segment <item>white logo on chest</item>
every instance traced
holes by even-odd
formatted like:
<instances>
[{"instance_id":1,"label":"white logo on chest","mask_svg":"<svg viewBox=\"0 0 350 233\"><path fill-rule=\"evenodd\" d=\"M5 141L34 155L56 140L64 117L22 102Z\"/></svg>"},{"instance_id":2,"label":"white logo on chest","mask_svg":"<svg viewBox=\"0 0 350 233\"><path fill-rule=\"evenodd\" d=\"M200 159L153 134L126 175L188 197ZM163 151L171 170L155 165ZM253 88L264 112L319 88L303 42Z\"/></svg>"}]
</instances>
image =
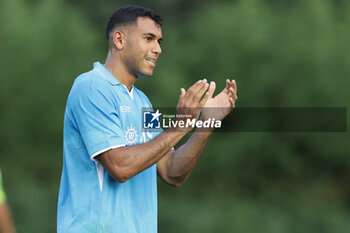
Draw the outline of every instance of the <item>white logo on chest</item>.
<instances>
[{"instance_id":1,"label":"white logo on chest","mask_svg":"<svg viewBox=\"0 0 350 233\"><path fill-rule=\"evenodd\" d=\"M131 110L130 106L120 106L121 113L122 112L131 112Z\"/></svg>"}]
</instances>

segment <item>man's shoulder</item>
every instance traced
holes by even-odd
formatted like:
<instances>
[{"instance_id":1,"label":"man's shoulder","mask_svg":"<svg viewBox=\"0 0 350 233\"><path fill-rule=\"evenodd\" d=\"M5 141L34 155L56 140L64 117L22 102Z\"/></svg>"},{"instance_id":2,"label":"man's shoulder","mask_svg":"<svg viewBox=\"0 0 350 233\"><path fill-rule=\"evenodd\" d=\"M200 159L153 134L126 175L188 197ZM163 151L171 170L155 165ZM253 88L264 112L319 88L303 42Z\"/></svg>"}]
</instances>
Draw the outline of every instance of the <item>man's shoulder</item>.
<instances>
[{"instance_id":1,"label":"man's shoulder","mask_svg":"<svg viewBox=\"0 0 350 233\"><path fill-rule=\"evenodd\" d=\"M72 89L87 90L94 91L92 90L104 89L108 88L110 86L109 82L102 77L94 70L90 70L90 71L80 74L75 80Z\"/></svg>"},{"instance_id":2,"label":"man's shoulder","mask_svg":"<svg viewBox=\"0 0 350 233\"><path fill-rule=\"evenodd\" d=\"M113 94L112 88L109 82L98 74L96 71L92 70L91 71L80 74L74 81L73 85L70 91L69 95L71 98L77 96L83 95L87 96L96 94L97 93L103 93L104 95L108 95Z\"/></svg>"},{"instance_id":3,"label":"man's shoulder","mask_svg":"<svg viewBox=\"0 0 350 233\"><path fill-rule=\"evenodd\" d=\"M89 99L97 101L99 99L104 98L109 99L113 98L113 90L111 90L111 86L107 80L106 80L93 70L80 74L75 80L69 94L67 104L68 105L78 101L78 102L85 99Z\"/></svg>"}]
</instances>

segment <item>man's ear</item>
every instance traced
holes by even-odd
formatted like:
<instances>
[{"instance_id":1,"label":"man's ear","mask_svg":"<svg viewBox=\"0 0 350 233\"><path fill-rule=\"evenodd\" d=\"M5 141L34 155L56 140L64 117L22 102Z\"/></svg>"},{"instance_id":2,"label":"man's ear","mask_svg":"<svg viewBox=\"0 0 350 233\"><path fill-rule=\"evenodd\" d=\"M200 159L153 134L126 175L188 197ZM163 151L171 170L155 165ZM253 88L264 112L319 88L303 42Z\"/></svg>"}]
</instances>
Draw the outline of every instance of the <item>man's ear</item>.
<instances>
[{"instance_id":1,"label":"man's ear","mask_svg":"<svg viewBox=\"0 0 350 233\"><path fill-rule=\"evenodd\" d=\"M115 31L113 34L113 42L117 49L117 50L121 50L125 47L125 43L126 43L124 34L119 31Z\"/></svg>"}]
</instances>

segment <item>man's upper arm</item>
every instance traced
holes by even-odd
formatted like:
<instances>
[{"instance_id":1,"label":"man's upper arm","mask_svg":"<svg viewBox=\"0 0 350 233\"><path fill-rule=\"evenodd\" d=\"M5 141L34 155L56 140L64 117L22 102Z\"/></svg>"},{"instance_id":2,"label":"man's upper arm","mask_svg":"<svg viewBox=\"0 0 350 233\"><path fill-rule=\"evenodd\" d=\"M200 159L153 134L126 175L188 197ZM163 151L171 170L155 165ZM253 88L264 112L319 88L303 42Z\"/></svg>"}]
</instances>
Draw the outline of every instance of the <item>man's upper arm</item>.
<instances>
[{"instance_id":1,"label":"man's upper arm","mask_svg":"<svg viewBox=\"0 0 350 233\"><path fill-rule=\"evenodd\" d=\"M77 93L72 97L71 106L71 113L73 122L79 131L83 140L91 160L95 156L104 152L104 151L126 145L125 141L123 137L119 115L115 106L113 103L113 96L110 96L108 89L106 91L91 87Z\"/></svg>"}]
</instances>

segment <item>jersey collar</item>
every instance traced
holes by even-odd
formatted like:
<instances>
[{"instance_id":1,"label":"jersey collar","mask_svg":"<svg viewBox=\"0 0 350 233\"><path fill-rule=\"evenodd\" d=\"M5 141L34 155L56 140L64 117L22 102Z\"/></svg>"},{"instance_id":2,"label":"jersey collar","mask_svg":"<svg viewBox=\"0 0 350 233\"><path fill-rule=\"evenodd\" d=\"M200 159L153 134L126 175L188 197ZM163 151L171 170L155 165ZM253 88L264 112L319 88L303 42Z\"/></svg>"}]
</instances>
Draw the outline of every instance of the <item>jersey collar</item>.
<instances>
[{"instance_id":1,"label":"jersey collar","mask_svg":"<svg viewBox=\"0 0 350 233\"><path fill-rule=\"evenodd\" d=\"M121 84L100 62L95 62L93 65L94 69L100 76L104 78L113 85L117 85ZM132 86L130 93L125 85L123 85L126 89L126 91L133 100L133 94L134 86Z\"/></svg>"},{"instance_id":2,"label":"jersey collar","mask_svg":"<svg viewBox=\"0 0 350 233\"><path fill-rule=\"evenodd\" d=\"M99 62L95 62L93 65L95 71L99 73L99 74L113 85L117 85L121 84L105 67Z\"/></svg>"}]
</instances>

